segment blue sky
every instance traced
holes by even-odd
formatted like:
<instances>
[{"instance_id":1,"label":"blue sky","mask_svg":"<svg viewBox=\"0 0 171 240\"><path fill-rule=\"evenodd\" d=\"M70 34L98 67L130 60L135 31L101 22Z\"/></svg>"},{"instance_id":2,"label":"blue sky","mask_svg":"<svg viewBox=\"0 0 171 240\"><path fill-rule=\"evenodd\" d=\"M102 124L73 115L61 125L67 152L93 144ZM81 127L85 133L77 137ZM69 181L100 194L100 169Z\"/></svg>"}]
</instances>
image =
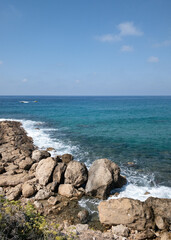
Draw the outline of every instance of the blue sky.
<instances>
[{"instance_id":1,"label":"blue sky","mask_svg":"<svg viewBox=\"0 0 171 240\"><path fill-rule=\"evenodd\" d=\"M27 1L19 0L0 0L0 95L171 95L171 0L88 0L84 1L80 0L31 0Z\"/></svg>"}]
</instances>

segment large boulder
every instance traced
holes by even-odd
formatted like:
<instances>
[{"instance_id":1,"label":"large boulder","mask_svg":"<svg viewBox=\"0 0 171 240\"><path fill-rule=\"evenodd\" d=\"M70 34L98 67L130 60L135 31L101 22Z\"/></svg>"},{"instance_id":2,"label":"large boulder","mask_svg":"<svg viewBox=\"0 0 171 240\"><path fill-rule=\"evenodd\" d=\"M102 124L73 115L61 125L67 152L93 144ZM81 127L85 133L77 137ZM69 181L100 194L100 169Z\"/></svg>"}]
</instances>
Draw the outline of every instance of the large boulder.
<instances>
[{"instance_id":1,"label":"large boulder","mask_svg":"<svg viewBox=\"0 0 171 240\"><path fill-rule=\"evenodd\" d=\"M15 186L21 183L25 183L24 182L29 180L33 178L34 176L33 174L21 173L19 174L9 175L1 174L0 177L0 186L5 187L11 186Z\"/></svg>"},{"instance_id":2,"label":"large boulder","mask_svg":"<svg viewBox=\"0 0 171 240\"><path fill-rule=\"evenodd\" d=\"M16 186L11 188L10 189L6 194L7 199L11 201L11 200L15 200L18 199L21 194L22 185L20 184Z\"/></svg>"},{"instance_id":3,"label":"large boulder","mask_svg":"<svg viewBox=\"0 0 171 240\"><path fill-rule=\"evenodd\" d=\"M19 168L26 170L29 170L34 162L33 161L30 157L26 157L25 159L20 162L19 163Z\"/></svg>"},{"instance_id":4,"label":"large boulder","mask_svg":"<svg viewBox=\"0 0 171 240\"><path fill-rule=\"evenodd\" d=\"M154 218L153 213L150 207L149 207L144 203L138 200L130 199L126 198L122 198L120 199L112 199L108 201L104 201L100 202L99 206L98 206L100 222L105 225L117 225L122 224L127 226L128 227L139 230L142 230L150 228L154 228L155 224L154 223Z\"/></svg>"},{"instance_id":5,"label":"large boulder","mask_svg":"<svg viewBox=\"0 0 171 240\"><path fill-rule=\"evenodd\" d=\"M52 175L54 167L56 166L56 162L52 159L54 158L48 157L50 158L43 159L39 162L37 167L36 170L36 178L38 179L40 184L45 186L46 185L47 185Z\"/></svg>"},{"instance_id":6,"label":"large boulder","mask_svg":"<svg viewBox=\"0 0 171 240\"><path fill-rule=\"evenodd\" d=\"M62 163L57 163L57 165L54 170L53 175L53 182L62 183L64 182L64 174L66 169L66 165L65 164L61 162Z\"/></svg>"},{"instance_id":7,"label":"large boulder","mask_svg":"<svg viewBox=\"0 0 171 240\"><path fill-rule=\"evenodd\" d=\"M87 182L88 174L87 168L86 167L84 163L81 163L77 161L72 161L68 163L67 168L65 172L65 184L71 184L76 187L79 187Z\"/></svg>"},{"instance_id":8,"label":"large boulder","mask_svg":"<svg viewBox=\"0 0 171 240\"><path fill-rule=\"evenodd\" d=\"M38 162L42 159L44 159L50 157L51 155L48 151L40 150L34 150L32 153L32 159L37 162Z\"/></svg>"},{"instance_id":9,"label":"large boulder","mask_svg":"<svg viewBox=\"0 0 171 240\"><path fill-rule=\"evenodd\" d=\"M88 181L86 185L86 194L88 195L102 199L106 199L113 187L121 187L125 182L122 181L124 180L120 178L120 169L118 165L111 161L107 159L99 159L95 161L94 161L89 170L88 177Z\"/></svg>"},{"instance_id":10,"label":"large boulder","mask_svg":"<svg viewBox=\"0 0 171 240\"><path fill-rule=\"evenodd\" d=\"M22 195L26 198L30 197L35 194L37 190L36 190L35 186L30 184L27 182L23 184L22 189Z\"/></svg>"}]
</instances>

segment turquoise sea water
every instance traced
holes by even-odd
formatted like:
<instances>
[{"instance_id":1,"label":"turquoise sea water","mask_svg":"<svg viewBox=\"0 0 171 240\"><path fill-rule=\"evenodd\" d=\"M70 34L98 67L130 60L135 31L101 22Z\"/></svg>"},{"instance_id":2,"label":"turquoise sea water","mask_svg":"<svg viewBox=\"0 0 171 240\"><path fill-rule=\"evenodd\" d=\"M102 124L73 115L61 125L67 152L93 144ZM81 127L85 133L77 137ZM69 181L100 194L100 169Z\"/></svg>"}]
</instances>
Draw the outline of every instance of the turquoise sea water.
<instances>
[{"instance_id":1,"label":"turquoise sea water","mask_svg":"<svg viewBox=\"0 0 171 240\"><path fill-rule=\"evenodd\" d=\"M8 96L0 96L0 119L16 119L23 120L24 125L39 147L44 148L48 146L56 148L56 153L71 152L77 160L84 162L89 166L95 160L99 158L108 158L117 163L121 168L122 173L128 177L130 183L140 187L155 187L162 186L171 187L171 97L75 97L21 96L10 97ZM133 162L136 164L132 167L128 166L127 162ZM28 101L28 103L22 103L19 101ZM37 103L33 102L35 100L39 101ZM38 127L41 130L34 129Z\"/></svg>"}]
</instances>

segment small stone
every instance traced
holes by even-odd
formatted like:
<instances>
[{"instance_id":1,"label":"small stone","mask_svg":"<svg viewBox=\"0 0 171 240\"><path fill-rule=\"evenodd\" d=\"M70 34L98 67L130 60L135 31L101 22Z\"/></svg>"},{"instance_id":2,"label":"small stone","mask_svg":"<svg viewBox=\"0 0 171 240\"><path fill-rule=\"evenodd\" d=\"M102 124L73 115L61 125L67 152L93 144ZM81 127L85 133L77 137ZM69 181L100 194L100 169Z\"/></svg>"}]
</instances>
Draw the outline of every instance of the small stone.
<instances>
[{"instance_id":1,"label":"small stone","mask_svg":"<svg viewBox=\"0 0 171 240\"><path fill-rule=\"evenodd\" d=\"M21 194L22 189L21 186L23 185L20 184L12 188L10 188L10 189L7 193L6 195L7 199L11 201L11 200L15 200L18 199Z\"/></svg>"},{"instance_id":2,"label":"small stone","mask_svg":"<svg viewBox=\"0 0 171 240\"><path fill-rule=\"evenodd\" d=\"M45 190L41 189L37 192L37 193L35 197L36 200L43 200L49 198L51 195L51 193Z\"/></svg>"},{"instance_id":3,"label":"small stone","mask_svg":"<svg viewBox=\"0 0 171 240\"><path fill-rule=\"evenodd\" d=\"M81 223L87 223L89 218L89 212L85 209L81 211L80 211L77 216L79 217L77 218L79 218Z\"/></svg>"},{"instance_id":4,"label":"small stone","mask_svg":"<svg viewBox=\"0 0 171 240\"><path fill-rule=\"evenodd\" d=\"M41 204L39 201L34 201L34 203L35 207L39 209L43 208L42 202Z\"/></svg>"},{"instance_id":5,"label":"small stone","mask_svg":"<svg viewBox=\"0 0 171 240\"><path fill-rule=\"evenodd\" d=\"M49 147L45 150L48 151L54 151L56 150L52 147Z\"/></svg>"},{"instance_id":6,"label":"small stone","mask_svg":"<svg viewBox=\"0 0 171 240\"><path fill-rule=\"evenodd\" d=\"M22 189L22 193L25 198L26 198L30 197L36 193L36 191L35 187L26 182L26 183L23 184Z\"/></svg>"},{"instance_id":7,"label":"small stone","mask_svg":"<svg viewBox=\"0 0 171 240\"><path fill-rule=\"evenodd\" d=\"M73 156L70 154L63 154L62 157L62 162L66 164L67 164L71 161L73 160Z\"/></svg>"},{"instance_id":8,"label":"small stone","mask_svg":"<svg viewBox=\"0 0 171 240\"><path fill-rule=\"evenodd\" d=\"M147 191L143 194L145 195L149 195L151 193Z\"/></svg>"},{"instance_id":9,"label":"small stone","mask_svg":"<svg viewBox=\"0 0 171 240\"><path fill-rule=\"evenodd\" d=\"M113 234L120 236L127 237L129 236L129 228L124 226L121 224L122 225L112 226L112 230Z\"/></svg>"},{"instance_id":10,"label":"small stone","mask_svg":"<svg viewBox=\"0 0 171 240\"><path fill-rule=\"evenodd\" d=\"M57 205L55 204L59 203L59 201L57 197L52 196L48 199L48 203L52 205Z\"/></svg>"}]
</instances>

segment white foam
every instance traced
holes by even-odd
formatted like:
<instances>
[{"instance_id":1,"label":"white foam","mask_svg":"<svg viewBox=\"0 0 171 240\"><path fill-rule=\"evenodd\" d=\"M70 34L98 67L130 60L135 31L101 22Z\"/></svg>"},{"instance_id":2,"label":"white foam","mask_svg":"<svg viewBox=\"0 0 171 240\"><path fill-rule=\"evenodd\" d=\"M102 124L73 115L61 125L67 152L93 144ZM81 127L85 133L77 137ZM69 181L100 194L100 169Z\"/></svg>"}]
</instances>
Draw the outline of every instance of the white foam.
<instances>
[{"instance_id":1,"label":"white foam","mask_svg":"<svg viewBox=\"0 0 171 240\"><path fill-rule=\"evenodd\" d=\"M78 147L67 144L65 144L61 141L55 138L51 137L51 132L58 131L57 129L49 128L43 128L43 122L39 122L30 120L26 120L20 119L22 120L16 119L0 119L0 121L4 121L6 120L13 121L17 121L22 123L23 127L26 131L28 135L29 136L33 138L33 141L36 146L40 149L45 150L50 147L55 149L52 151L50 151L51 155L53 156L59 154L57 155L61 155L65 153L70 153L72 154L76 151Z\"/></svg>"}]
</instances>

